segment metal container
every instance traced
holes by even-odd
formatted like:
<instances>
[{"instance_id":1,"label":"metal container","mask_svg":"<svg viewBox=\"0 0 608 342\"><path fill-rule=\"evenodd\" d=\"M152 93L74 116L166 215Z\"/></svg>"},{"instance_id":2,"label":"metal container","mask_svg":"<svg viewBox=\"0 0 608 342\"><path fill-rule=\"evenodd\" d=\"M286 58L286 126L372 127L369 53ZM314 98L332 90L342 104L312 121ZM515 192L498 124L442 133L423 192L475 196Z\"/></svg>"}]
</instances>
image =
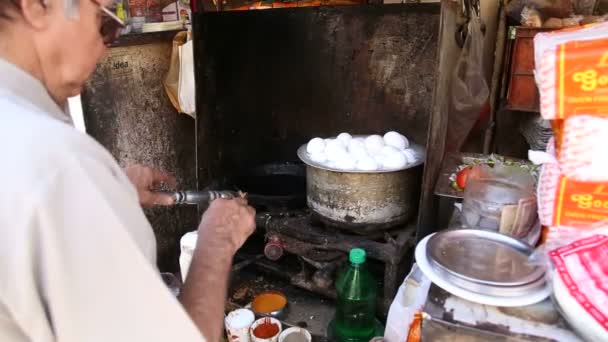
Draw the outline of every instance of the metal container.
<instances>
[{"instance_id":1,"label":"metal container","mask_svg":"<svg viewBox=\"0 0 608 342\"><path fill-rule=\"evenodd\" d=\"M307 190L307 205L323 222L331 226L350 230L358 233L362 233L391 228L406 222L416 214L421 181L423 157L419 158L418 162L400 170L367 172L359 171L345 171L326 167L310 160L306 151L306 144L298 149L298 156L307 166L306 170ZM424 149L418 146L411 146L419 155L424 156Z\"/></svg>"}]
</instances>

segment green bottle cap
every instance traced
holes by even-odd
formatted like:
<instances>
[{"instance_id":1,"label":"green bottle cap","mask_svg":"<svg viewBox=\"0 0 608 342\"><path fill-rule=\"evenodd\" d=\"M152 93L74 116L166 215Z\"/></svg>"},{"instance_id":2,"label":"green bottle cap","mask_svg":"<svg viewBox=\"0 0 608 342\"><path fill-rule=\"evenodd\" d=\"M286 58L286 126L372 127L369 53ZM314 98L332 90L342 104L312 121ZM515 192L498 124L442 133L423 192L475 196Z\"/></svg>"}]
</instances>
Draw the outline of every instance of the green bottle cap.
<instances>
[{"instance_id":1,"label":"green bottle cap","mask_svg":"<svg viewBox=\"0 0 608 342\"><path fill-rule=\"evenodd\" d=\"M351 263L356 264L363 264L366 260L366 254L365 250L359 248L355 248L350 250L349 259Z\"/></svg>"}]
</instances>

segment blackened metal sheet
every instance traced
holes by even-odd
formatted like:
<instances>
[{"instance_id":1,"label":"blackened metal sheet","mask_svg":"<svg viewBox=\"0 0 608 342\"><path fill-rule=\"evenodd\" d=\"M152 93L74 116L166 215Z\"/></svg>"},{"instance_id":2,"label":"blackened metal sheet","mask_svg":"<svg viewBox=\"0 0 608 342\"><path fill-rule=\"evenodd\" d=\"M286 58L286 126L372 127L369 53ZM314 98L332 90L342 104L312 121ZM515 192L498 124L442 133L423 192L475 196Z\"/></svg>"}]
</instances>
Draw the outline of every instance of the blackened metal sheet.
<instances>
[{"instance_id":1,"label":"blackened metal sheet","mask_svg":"<svg viewBox=\"0 0 608 342\"><path fill-rule=\"evenodd\" d=\"M345 131L357 134L382 133L388 130L398 130L419 144L425 145L436 74L437 37L439 29L439 4L329 7L202 14L196 15L194 24L197 86L199 179L202 187L210 180L229 175L244 166L279 160L295 160L298 146L315 136L329 136Z\"/></svg>"}]
</instances>

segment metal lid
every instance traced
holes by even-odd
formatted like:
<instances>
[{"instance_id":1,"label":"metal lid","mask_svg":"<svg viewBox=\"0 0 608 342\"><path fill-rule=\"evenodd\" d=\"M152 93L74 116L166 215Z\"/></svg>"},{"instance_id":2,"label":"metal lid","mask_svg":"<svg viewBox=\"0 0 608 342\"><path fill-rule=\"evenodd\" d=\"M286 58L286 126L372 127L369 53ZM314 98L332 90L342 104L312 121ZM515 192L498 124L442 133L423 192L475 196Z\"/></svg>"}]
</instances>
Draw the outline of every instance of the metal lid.
<instances>
[{"instance_id":1,"label":"metal lid","mask_svg":"<svg viewBox=\"0 0 608 342\"><path fill-rule=\"evenodd\" d=\"M533 251L532 247L514 238L494 232L471 229L462 229L441 232L436 234L429 239L427 249L427 256L431 264L446 274L471 282L484 285L507 287L523 286L537 281L545 274L545 268L537 265L529 265L528 258Z\"/></svg>"}]
</instances>

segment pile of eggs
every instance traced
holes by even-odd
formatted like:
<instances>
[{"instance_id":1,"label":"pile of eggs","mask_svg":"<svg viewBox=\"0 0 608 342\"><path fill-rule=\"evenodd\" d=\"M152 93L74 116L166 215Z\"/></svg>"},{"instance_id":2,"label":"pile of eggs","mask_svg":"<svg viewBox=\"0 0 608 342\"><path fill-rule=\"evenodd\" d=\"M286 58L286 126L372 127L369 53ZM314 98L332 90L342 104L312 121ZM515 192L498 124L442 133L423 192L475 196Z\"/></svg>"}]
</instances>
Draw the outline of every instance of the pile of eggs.
<instances>
[{"instance_id":1,"label":"pile of eggs","mask_svg":"<svg viewBox=\"0 0 608 342\"><path fill-rule=\"evenodd\" d=\"M354 137L348 133L341 133L334 139L313 138L307 143L306 150L310 159L314 162L329 168L347 171L368 171L391 170L399 170L417 162L421 156L411 148L408 139L403 135L392 130L383 135L371 135L364 137Z\"/></svg>"}]
</instances>

